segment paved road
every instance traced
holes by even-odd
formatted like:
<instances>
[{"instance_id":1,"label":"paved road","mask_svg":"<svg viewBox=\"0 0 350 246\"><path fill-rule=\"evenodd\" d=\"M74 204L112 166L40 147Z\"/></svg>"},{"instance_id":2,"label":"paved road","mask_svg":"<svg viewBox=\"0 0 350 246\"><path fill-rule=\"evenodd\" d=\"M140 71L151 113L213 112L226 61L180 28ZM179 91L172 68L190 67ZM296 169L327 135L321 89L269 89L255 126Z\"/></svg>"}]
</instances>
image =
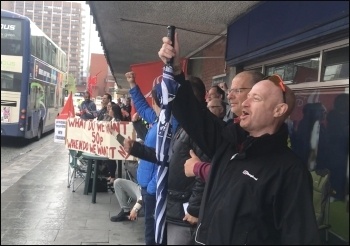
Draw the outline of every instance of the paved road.
<instances>
[{"instance_id":1,"label":"paved road","mask_svg":"<svg viewBox=\"0 0 350 246\"><path fill-rule=\"evenodd\" d=\"M20 139L16 138L1 137L1 194L14 184L37 165L40 162L36 160L22 162L18 161L22 157L26 158L26 155L36 150L48 145L53 144L53 131L43 135L42 139L40 141Z\"/></svg>"},{"instance_id":2,"label":"paved road","mask_svg":"<svg viewBox=\"0 0 350 246\"><path fill-rule=\"evenodd\" d=\"M121 208L114 193L110 192L98 192L96 203L92 203L91 193L84 195L84 183L73 193L71 188L67 188L68 152L63 144L53 143L53 133L37 143L32 143L19 148L23 150L29 147L30 151L11 160L9 165L1 171L1 245L140 245L144 244L144 216L135 221L111 222L109 218L120 212ZM78 177L75 184L77 185L83 180ZM18 151L13 145L11 150Z\"/></svg>"},{"instance_id":3,"label":"paved road","mask_svg":"<svg viewBox=\"0 0 350 246\"><path fill-rule=\"evenodd\" d=\"M53 135L54 137L53 131L43 135L42 139L40 141L21 139L17 138L1 137L1 170L2 170L10 165L11 161L20 156L44 145L53 142Z\"/></svg>"}]
</instances>

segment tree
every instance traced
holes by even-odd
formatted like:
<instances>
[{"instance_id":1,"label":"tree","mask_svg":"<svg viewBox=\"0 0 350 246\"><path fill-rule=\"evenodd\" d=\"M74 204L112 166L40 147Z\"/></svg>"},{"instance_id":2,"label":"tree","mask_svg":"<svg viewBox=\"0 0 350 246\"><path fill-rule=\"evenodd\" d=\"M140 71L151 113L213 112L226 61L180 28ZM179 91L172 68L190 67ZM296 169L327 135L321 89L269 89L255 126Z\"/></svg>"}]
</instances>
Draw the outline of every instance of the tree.
<instances>
[{"instance_id":1,"label":"tree","mask_svg":"<svg viewBox=\"0 0 350 246\"><path fill-rule=\"evenodd\" d=\"M64 85L65 83L65 88L68 92L68 95L71 91L73 95L76 91L76 79L75 79L73 74L67 74L67 75L64 81L65 82Z\"/></svg>"}]
</instances>

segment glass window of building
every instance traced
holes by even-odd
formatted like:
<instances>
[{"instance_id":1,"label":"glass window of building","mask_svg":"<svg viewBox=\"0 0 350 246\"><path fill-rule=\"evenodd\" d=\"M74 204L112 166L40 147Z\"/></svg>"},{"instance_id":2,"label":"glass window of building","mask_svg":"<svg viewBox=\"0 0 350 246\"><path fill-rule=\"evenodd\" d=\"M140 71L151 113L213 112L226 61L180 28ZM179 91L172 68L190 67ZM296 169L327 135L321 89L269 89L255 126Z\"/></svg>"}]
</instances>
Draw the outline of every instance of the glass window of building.
<instances>
[{"instance_id":1,"label":"glass window of building","mask_svg":"<svg viewBox=\"0 0 350 246\"><path fill-rule=\"evenodd\" d=\"M325 51L323 57L323 66L322 81L326 81L344 79L348 79L349 77L349 46L345 47L329 51Z\"/></svg>"},{"instance_id":2,"label":"glass window of building","mask_svg":"<svg viewBox=\"0 0 350 246\"><path fill-rule=\"evenodd\" d=\"M266 75L278 74L282 77L286 84L292 83L295 84L301 83L318 81L319 62L320 60L319 55L315 55L310 57L301 59L294 61L289 61L289 62L271 66L266 67Z\"/></svg>"}]
</instances>

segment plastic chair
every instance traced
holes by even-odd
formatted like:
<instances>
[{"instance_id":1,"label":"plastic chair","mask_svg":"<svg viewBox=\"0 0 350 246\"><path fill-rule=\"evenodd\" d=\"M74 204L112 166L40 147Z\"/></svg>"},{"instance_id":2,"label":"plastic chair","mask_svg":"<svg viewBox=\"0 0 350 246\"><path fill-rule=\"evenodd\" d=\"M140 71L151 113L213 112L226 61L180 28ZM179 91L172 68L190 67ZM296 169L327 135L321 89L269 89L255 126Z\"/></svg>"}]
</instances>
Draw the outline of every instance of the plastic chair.
<instances>
[{"instance_id":1,"label":"plastic chair","mask_svg":"<svg viewBox=\"0 0 350 246\"><path fill-rule=\"evenodd\" d=\"M330 181L330 170L326 169L317 170L311 171L313 182L313 203L317 222L319 231L325 231L325 241L328 242L329 230L332 227L329 223L330 199L332 192Z\"/></svg>"},{"instance_id":2,"label":"plastic chair","mask_svg":"<svg viewBox=\"0 0 350 246\"><path fill-rule=\"evenodd\" d=\"M72 192L74 192L79 188L81 184L85 182L86 176L86 170L82 169L80 165L79 166L79 162L83 162L83 157L82 159L81 154L82 152L74 150L69 150L68 170L68 183L67 188L73 187L72 188ZM82 179L80 183L75 187L75 182L77 178L81 178Z\"/></svg>"}]
</instances>

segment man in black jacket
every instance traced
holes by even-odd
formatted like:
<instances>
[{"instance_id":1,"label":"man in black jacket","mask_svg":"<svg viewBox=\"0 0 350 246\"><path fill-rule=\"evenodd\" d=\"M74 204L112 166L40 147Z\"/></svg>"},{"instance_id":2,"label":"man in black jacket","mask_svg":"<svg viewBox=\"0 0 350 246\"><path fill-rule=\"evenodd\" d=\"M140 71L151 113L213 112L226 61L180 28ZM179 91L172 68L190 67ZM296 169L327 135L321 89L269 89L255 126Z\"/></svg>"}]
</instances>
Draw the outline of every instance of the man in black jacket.
<instances>
[{"instance_id":1,"label":"man in black jacket","mask_svg":"<svg viewBox=\"0 0 350 246\"><path fill-rule=\"evenodd\" d=\"M96 113L97 121L101 121L105 120L106 116L109 118L108 115L107 106L109 102L112 102L112 97L109 93L105 93L102 98L102 103L101 101L102 108Z\"/></svg>"},{"instance_id":2,"label":"man in black jacket","mask_svg":"<svg viewBox=\"0 0 350 246\"><path fill-rule=\"evenodd\" d=\"M295 103L295 97L291 89L284 85L283 81L276 75L259 82L251 89L246 100L242 103L243 109L239 124L230 124L223 129L216 118L205 111L198 110L200 107L194 98L193 94L180 69L179 56L179 45L177 41L172 48L170 38L164 37L162 47L158 53L159 57L165 62L174 56L175 80L181 84L175 98L173 106L173 112L176 118L185 130L198 145L212 160L211 172L203 195L195 241L200 244L320 244L320 240L314 212L312 197L312 178L305 165L287 146L288 130L284 122L292 111ZM246 131L250 134L246 138Z\"/></svg>"},{"instance_id":3,"label":"man in black jacket","mask_svg":"<svg viewBox=\"0 0 350 246\"><path fill-rule=\"evenodd\" d=\"M239 124L239 118L242 114L242 102L246 100L248 94L253 86L264 78L264 76L261 72L255 71L244 71L237 74L233 79L231 83L231 89L227 91L227 97L230 107L230 111L236 116L231 120L235 123ZM207 180L208 175L210 171L210 163L206 163L199 160L195 153L191 154L191 158L187 160L184 167L186 176L190 177L193 176L198 176L203 180ZM213 102L217 106L217 102L215 103L215 100L220 100L214 98L207 104L209 109ZM225 124L232 124L232 122L228 122ZM209 110L212 111L212 109Z\"/></svg>"}]
</instances>

